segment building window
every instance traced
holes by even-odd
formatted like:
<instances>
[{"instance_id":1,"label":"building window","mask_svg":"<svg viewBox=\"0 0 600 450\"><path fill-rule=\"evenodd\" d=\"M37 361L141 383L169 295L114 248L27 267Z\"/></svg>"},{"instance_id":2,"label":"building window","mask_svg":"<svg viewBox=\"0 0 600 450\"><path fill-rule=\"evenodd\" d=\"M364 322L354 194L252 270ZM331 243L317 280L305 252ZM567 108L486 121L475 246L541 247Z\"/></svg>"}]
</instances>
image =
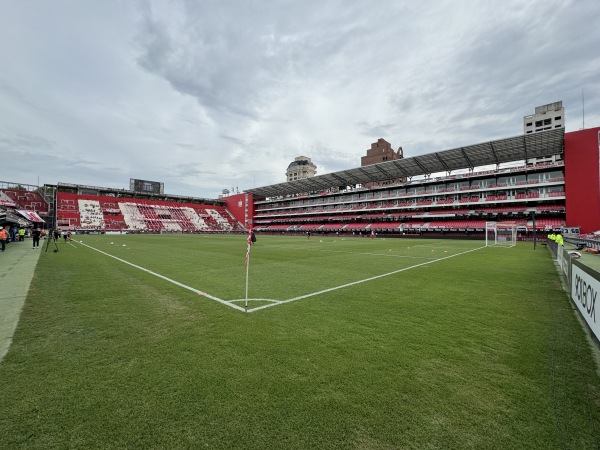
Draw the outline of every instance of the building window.
<instances>
[{"instance_id":1,"label":"building window","mask_svg":"<svg viewBox=\"0 0 600 450\"><path fill-rule=\"evenodd\" d=\"M526 122L526 126L532 126L532 122L528 122L527 124Z\"/></svg>"},{"instance_id":2,"label":"building window","mask_svg":"<svg viewBox=\"0 0 600 450\"><path fill-rule=\"evenodd\" d=\"M545 119L544 121L544 125L550 125L552 121L552 119Z\"/></svg>"},{"instance_id":3,"label":"building window","mask_svg":"<svg viewBox=\"0 0 600 450\"><path fill-rule=\"evenodd\" d=\"M543 121L539 120L540 121L536 121L535 124L536 127L539 127L543 125Z\"/></svg>"},{"instance_id":4,"label":"building window","mask_svg":"<svg viewBox=\"0 0 600 450\"><path fill-rule=\"evenodd\" d=\"M562 118L562 116L558 116L553 119L555 120L561 120Z\"/></svg>"}]
</instances>

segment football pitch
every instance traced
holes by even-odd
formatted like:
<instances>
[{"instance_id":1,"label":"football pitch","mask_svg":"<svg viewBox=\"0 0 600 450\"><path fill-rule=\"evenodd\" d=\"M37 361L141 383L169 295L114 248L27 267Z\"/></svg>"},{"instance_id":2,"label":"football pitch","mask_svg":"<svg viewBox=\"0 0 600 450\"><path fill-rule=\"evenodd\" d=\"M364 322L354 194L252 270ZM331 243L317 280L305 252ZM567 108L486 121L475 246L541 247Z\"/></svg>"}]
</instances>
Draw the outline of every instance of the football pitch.
<instances>
[{"instance_id":1,"label":"football pitch","mask_svg":"<svg viewBox=\"0 0 600 450\"><path fill-rule=\"evenodd\" d=\"M29 448L392 449L508 449L596 449L600 447L600 381L589 344L564 290L547 249L524 242L513 248L485 248L482 241L261 236L251 250L247 273L245 235L79 235L71 242L58 244L59 252L42 253L10 350L0 364L0 448Z\"/></svg>"}]
</instances>

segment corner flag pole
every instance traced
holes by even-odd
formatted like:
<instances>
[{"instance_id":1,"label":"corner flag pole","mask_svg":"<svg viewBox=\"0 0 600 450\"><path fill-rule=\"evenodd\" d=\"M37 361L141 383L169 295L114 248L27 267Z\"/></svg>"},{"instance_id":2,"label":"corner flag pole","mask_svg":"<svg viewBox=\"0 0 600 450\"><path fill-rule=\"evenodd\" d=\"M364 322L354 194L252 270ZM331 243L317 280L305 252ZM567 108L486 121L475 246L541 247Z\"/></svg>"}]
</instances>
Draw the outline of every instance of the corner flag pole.
<instances>
[{"instance_id":1,"label":"corner flag pole","mask_svg":"<svg viewBox=\"0 0 600 450\"><path fill-rule=\"evenodd\" d=\"M247 313L248 301L248 285L249 275L248 277L249 271L250 249L251 248L252 240L251 241L252 235L252 228L250 227L248 231L247 245L247 249L245 261L246 270L246 274L245 297L245 310Z\"/></svg>"}]
</instances>

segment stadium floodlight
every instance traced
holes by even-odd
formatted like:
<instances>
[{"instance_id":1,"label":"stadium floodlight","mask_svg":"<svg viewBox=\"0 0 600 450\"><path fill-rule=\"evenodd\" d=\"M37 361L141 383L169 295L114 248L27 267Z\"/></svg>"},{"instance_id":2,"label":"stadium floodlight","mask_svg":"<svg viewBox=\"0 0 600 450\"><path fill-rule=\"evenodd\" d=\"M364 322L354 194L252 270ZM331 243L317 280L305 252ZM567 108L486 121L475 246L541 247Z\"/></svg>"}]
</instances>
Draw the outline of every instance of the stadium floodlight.
<instances>
[{"instance_id":1,"label":"stadium floodlight","mask_svg":"<svg viewBox=\"0 0 600 450\"><path fill-rule=\"evenodd\" d=\"M485 232L486 246L508 247L512 247L516 246L517 234L517 228L515 223L505 222L486 222Z\"/></svg>"}]
</instances>

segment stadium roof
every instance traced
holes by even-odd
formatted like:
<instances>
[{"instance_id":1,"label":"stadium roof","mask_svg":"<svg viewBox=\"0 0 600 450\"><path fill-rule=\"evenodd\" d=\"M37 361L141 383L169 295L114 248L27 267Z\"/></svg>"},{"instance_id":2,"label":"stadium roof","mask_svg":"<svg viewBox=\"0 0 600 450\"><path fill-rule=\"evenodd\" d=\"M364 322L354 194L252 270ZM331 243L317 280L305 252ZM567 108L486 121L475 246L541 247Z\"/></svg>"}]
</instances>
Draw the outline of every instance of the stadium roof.
<instances>
[{"instance_id":1,"label":"stadium roof","mask_svg":"<svg viewBox=\"0 0 600 450\"><path fill-rule=\"evenodd\" d=\"M245 190L260 198L321 191L334 187L349 186L429 174L503 163L563 153L564 127L552 130L519 136L437 152L360 167L317 176L295 181L287 182Z\"/></svg>"}]
</instances>

